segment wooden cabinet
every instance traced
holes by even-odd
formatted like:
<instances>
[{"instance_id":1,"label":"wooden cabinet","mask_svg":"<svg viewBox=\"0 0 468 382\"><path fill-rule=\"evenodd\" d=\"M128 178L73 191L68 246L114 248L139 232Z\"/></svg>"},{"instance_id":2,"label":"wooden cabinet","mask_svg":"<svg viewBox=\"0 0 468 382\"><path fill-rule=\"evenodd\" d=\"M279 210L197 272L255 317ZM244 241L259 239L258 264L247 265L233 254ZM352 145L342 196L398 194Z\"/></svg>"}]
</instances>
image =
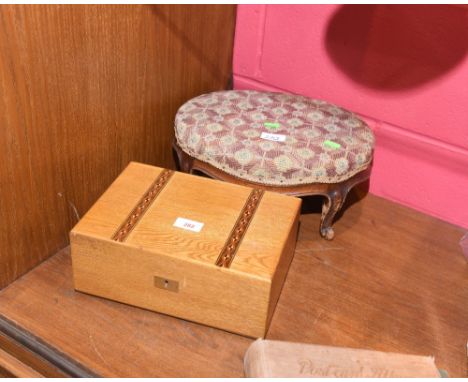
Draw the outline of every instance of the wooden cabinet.
<instances>
[{"instance_id":1,"label":"wooden cabinet","mask_svg":"<svg viewBox=\"0 0 468 382\"><path fill-rule=\"evenodd\" d=\"M68 232L131 160L172 168L174 164L172 155L173 121L178 107L196 95L230 87L232 75L232 54L236 6L227 5L0 5L0 84L0 210L2 221L0 228L0 289L4 288L46 259L68 245ZM32 333L7 320L1 320L0 339L0 376L33 376L37 373L46 376L75 376L96 374L73 362L73 354L66 357L38 337L35 328ZM64 315L61 310L50 315L42 324L47 332ZM73 339L74 329L72 317L61 337ZM39 283L31 288L39 293L43 285ZM51 276L61 271L53 269ZM85 341L94 341L91 335ZM77 317L84 312L76 311Z\"/></svg>"},{"instance_id":2,"label":"wooden cabinet","mask_svg":"<svg viewBox=\"0 0 468 382\"><path fill-rule=\"evenodd\" d=\"M178 6L160 5L0 5L0 213L0 350L0 376L53 376L242 377L244 353L252 340L235 334L77 292L73 289L68 239L69 231L131 160L169 168L174 166L172 156L173 120L178 107L195 95L229 87L236 8L230 5ZM466 376L466 338L468 318L465 262L458 245L464 230L371 195L358 202L355 194L349 196L346 213L336 222L337 237L330 243L321 241L316 231L321 214L302 214L297 248L267 336L272 339L435 356L437 366L447 370L450 376ZM314 206L306 205L304 211L314 211Z\"/></svg>"},{"instance_id":3,"label":"wooden cabinet","mask_svg":"<svg viewBox=\"0 0 468 382\"><path fill-rule=\"evenodd\" d=\"M0 230L0 288L4 287L48 257L68 245L68 232L131 160L170 168L174 166L171 147L174 118L178 107L192 97L207 92L224 89L230 84L233 41L236 7L230 5L0 5L0 14L0 154L0 208L2 219Z\"/></svg>"},{"instance_id":4,"label":"wooden cabinet","mask_svg":"<svg viewBox=\"0 0 468 382\"><path fill-rule=\"evenodd\" d=\"M0 376L11 377L28 377L32 378L39 377L63 377L72 376L73 374L65 372L61 367L50 362L41 355L47 347L43 345L39 345L37 338L25 331L20 329L5 317L0 317Z\"/></svg>"}]
</instances>

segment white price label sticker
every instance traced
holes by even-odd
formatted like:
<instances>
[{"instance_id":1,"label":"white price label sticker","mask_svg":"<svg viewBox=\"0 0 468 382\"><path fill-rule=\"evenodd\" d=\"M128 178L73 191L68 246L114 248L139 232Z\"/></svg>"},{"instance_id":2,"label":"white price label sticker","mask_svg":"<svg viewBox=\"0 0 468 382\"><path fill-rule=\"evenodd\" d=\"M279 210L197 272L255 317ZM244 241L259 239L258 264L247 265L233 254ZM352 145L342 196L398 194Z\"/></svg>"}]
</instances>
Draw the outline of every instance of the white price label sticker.
<instances>
[{"instance_id":1,"label":"white price label sticker","mask_svg":"<svg viewBox=\"0 0 468 382\"><path fill-rule=\"evenodd\" d=\"M260 138L267 140L279 142L284 142L286 139L286 135L280 134L276 134L264 132L262 132Z\"/></svg>"},{"instance_id":2,"label":"white price label sticker","mask_svg":"<svg viewBox=\"0 0 468 382\"><path fill-rule=\"evenodd\" d=\"M172 226L176 227L195 232L200 232L204 225L204 223L199 222L184 218L178 217Z\"/></svg>"}]
</instances>

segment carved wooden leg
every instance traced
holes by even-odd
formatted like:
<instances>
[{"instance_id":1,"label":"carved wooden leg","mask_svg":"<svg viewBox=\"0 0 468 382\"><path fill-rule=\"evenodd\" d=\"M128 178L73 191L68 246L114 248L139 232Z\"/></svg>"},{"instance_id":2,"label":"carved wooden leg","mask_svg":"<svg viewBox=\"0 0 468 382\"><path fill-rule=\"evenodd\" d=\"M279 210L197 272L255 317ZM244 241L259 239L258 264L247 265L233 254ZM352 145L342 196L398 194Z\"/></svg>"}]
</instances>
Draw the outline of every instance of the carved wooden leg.
<instances>
[{"instance_id":1,"label":"carved wooden leg","mask_svg":"<svg viewBox=\"0 0 468 382\"><path fill-rule=\"evenodd\" d=\"M176 142L173 143L173 148L177 156L180 171L191 174L190 173L192 172L193 162L193 158L191 157L187 154L178 146Z\"/></svg>"},{"instance_id":2,"label":"carved wooden leg","mask_svg":"<svg viewBox=\"0 0 468 382\"><path fill-rule=\"evenodd\" d=\"M180 168L181 166L181 171L187 173L191 174L192 173L193 159L188 155L186 153L182 152L182 154L179 158Z\"/></svg>"},{"instance_id":3,"label":"carved wooden leg","mask_svg":"<svg viewBox=\"0 0 468 382\"><path fill-rule=\"evenodd\" d=\"M323 205L322 210L321 223L320 228L320 232L321 236L328 240L332 240L334 236L334 232L331 226L336 213L340 210L343 205L347 195L349 189L344 187L342 188L337 185L337 188L331 191L326 195L326 199Z\"/></svg>"}]
</instances>

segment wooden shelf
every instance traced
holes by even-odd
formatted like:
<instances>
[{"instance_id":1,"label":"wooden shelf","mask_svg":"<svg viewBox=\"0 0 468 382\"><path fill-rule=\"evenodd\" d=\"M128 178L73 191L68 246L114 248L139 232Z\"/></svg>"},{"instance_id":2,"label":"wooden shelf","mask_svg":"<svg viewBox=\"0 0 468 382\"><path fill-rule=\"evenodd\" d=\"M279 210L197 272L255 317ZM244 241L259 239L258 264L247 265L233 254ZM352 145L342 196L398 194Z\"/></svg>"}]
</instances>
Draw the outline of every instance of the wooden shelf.
<instances>
[{"instance_id":1,"label":"wooden shelf","mask_svg":"<svg viewBox=\"0 0 468 382\"><path fill-rule=\"evenodd\" d=\"M465 230L385 200L369 195L358 201L362 191L353 192L343 214L335 224L336 238L329 243L318 236L319 216L315 199L306 200L296 253L266 338L274 339L434 356L437 366L448 371L450 376L466 376L466 344L468 329L468 294L467 265L458 243ZM76 292L73 288L69 250L64 249L0 292L0 331L3 337L17 344L4 350L27 366L41 373L37 365L43 363L42 375L55 369L56 373L127 377L241 377L243 373L243 356L252 339L156 313ZM18 346L37 356L35 367L31 365L33 361L18 352ZM12 335L11 328L17 330L17 336Z\"/></svg>"}]
</instances>

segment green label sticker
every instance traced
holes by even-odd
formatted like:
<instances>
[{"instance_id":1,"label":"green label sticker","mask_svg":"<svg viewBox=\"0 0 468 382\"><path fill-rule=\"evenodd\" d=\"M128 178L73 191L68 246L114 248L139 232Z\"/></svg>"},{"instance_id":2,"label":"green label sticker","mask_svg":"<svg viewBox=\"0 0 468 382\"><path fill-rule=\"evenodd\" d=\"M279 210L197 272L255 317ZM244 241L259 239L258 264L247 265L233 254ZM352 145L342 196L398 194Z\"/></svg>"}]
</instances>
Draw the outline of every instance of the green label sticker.
<instances>
[{"instance_id":1,"label":"green label sticker","mask_svg":"<svg viewBox=\"0 0 468 382\"><path fill-rule=\"evenodd\" d=\"M334 149L338 149L342 146L340 144L333 141L327 140L325 140L324 143L324 145L330 148Z\"/></svg>"},{"instance_id":2,"label":"green label sticker","mask_svg":"<svg viewBox=\"0 0 468 382\"><path fill-rule=\"evenodd\" d=\"M264 125L267 128L272 129L276 129L280 127L280 124L277 122L265 122Z\"/></svg>"}]
</instances>

